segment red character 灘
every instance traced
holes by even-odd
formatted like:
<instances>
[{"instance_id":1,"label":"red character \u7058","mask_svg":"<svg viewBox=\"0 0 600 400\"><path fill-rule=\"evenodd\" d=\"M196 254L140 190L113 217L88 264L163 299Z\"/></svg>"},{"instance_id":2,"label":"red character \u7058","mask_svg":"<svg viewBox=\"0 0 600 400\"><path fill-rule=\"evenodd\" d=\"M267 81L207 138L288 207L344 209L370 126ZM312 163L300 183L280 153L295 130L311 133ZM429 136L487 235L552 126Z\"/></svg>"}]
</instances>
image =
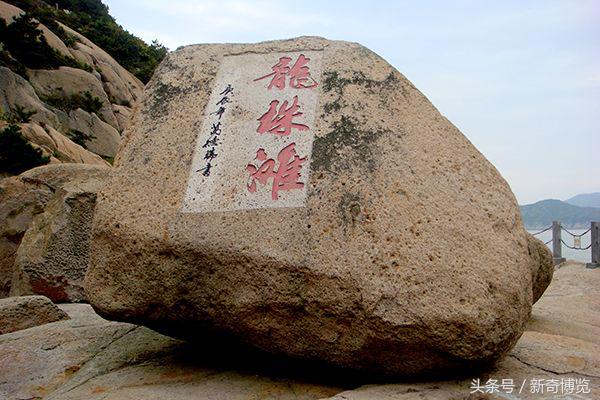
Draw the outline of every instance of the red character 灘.
<instances>
[{"instance_id":1,"label":"red character \u7058","mask_svg":"<svg viewBox=\"0 0 600 400\"><path fill-rule=\"evenodd\" d=\"M318 84L310 75L309 68L307 65L310 59L305 57L302 53L300 55L294 64L290 68L289 64L293 59L289 57L281 57L278 63L272 66L272 73L266 75L253 80L258 81L272 76L272 78L267 88L271 90L272 86L282 90L286 87L286 78L289 78L289 87L296 89L308 89L316 87Z\"/></svg>"},{"instance_id":2,"label":"red character \u7058","mask_svg":"<svg viewBox=\"0 0 600 400\"><path fill-rule=\"evenodd\" d=\"M301 131L308 130L308 126L302 124L294 123L292 118L302 116L304 113L299 112L298 97L294 96L292 105L288 107L288 100L284 101L278 109L279 101L275 100L271 101L269 108L269 110L258 119L260 123L257 129L258 133L263 134L267 132L282 136L286 136L290 135L292 129L297 129Z\"/></svg>"},{"instance_id":3,"label":"red character \u7058","mask_svg":"<svg viewBox=\"0 0 600 400\"><path fill-rule=\"evenodd\" d=\"M273 158L268 159L265 150L261 148L257 151L255 159L263 163L258 167L253 164L248 164L246 170L250 173L249 182L247 186L248 191L252 193L257 191L256 181L266 186L268 179L273 178L271 194L273 200L278 200L279 196L279 190L287 190L300 189L304 187L304 183L299 181L301 176L300 170L307 157L300 158L295 149L295 143L291 143L280 151L277 157L277 163Z\"/></svg>"}]
</instances>

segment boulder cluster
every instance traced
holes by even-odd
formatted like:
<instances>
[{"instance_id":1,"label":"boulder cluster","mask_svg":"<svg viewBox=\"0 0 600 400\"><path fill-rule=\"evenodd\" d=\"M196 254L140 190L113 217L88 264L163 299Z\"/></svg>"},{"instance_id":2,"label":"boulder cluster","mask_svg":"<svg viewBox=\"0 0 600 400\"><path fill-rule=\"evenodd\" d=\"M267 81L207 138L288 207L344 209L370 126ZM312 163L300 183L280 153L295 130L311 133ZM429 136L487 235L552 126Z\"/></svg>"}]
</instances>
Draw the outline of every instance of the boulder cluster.
<instances>
[{"instance_id":1,"label":"boulder cluster","mask_svg":"<svg viewBox=\"0 0 600 400\"><path fill-rule=\"evenodd\" d=\"M129 122L134 106L142 98L143 84L102 49L87 38L60 22L56 22L73 42L66 45L56 34L39 22L38 29L51 49L64 58L72 59L80 67L62 66L56 69L28 69L20 73L0 65L0 130L6 129L10 124L17 125L22 136L36 149L40 149L45 160L50 163L82 163L98 165L109 165L116 154L122 134ZM22 10L10 4L0 1L0 19L9 26L24 14Z\"/></svg>"}]
</instances>

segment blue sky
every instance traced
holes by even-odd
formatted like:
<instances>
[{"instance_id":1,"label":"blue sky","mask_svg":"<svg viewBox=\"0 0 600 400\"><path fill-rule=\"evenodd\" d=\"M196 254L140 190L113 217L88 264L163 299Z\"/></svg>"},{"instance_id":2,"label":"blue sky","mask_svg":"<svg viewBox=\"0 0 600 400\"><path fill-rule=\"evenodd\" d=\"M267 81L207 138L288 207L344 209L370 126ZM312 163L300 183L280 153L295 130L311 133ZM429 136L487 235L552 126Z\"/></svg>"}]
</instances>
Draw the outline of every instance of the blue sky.
<instances>
[{"instance_id":1,"label":"blue sky","mask_svg":"<svg viewBox=\"0 0 600 400\"><path fill-rule=\"evenodd\" d=\"M220 42L251 42L308 35L359 42L381 55L417 86L446 117L450 119L499 170L511 186L520 203L529 203L545 198L567 199L575 194L600 191L600 1L515 1L341 1L258 1L138 0L103 0L119 23L132 33L147 41L157 39L172 50L181 45Z\"/></svg>"}]
</instances>

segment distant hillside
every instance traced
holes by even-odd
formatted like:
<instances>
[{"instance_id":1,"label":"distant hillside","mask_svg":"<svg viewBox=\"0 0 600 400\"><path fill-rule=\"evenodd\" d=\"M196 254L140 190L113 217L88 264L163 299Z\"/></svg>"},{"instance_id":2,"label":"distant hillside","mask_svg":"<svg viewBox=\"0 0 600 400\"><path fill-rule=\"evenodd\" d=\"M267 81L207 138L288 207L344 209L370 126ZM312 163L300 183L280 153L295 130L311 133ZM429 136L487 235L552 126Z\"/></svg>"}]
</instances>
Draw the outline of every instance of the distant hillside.
<instances>
[{"instance_id":1,"label":"distant hillside","mask_svg":"<svg viewBox=\"0 0 600 400\"><path fill-rule=\"evenodd\" d=\"M98 0L4 0L23 10L46 26L57 35L68 45L76 40L62 29L57 21L63 23L91 40L109 54L122 66L129 71L144 83L148 82L155 69L167 53L167 49L155 40L149 45L123 28L110 16L108 7Z\"/></svg>"},{"instance_id":2,"label":"distant hillside","mask_svg":"<svg viewBox=\"0 0 600 400\"><path fill-rule=\"evenodd\" d=\"M596 207L600 208L600 191L595 193L579 194L565 201L565 202L575 206L584 207Z\"/></svg>"},{"instance_id":3,"label":"distant hillside","mask_svg":"<svg viewBox=\"0 0 600 400\"><path fill-rule=\"evenodd\" d=\"M550 199L543 200L533 204L525 205L520 207L524 225L529 229L533 229L544 228L552 224L552 221L557 220L562 222L563 226L570 228L585 228L589 227L590 221L600 221L600 208L588 207L579 207L559 200Z\"/></svg>"}]
</instances>

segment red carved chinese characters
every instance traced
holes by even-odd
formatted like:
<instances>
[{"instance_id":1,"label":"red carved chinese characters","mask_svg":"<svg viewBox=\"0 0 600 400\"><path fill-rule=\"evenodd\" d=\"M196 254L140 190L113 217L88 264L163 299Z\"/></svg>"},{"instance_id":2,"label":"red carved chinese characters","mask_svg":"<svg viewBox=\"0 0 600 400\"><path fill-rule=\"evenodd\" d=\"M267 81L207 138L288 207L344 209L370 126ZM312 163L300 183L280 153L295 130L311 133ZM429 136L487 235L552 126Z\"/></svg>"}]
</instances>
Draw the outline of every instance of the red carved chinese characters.
<instances>
[{"instance_id":1,"label":"red carved chinese characters","mask_svg":"<svg viewBox=\"0 0 600 400\"><path fill-rule=\"evenodd\" d=\"M269 110L258 119L260 123L256 131L261 134L267 133L271 133L282 136L289 136L293 128L301 131L308 130L308 126L302 124L294 123L293 118L303 115L303 113L299 112L298 97L294 96L292 105L288 107L288 100L284 101L278 109L279 101L275 100L271 101L269 108Z\"/></svg>"},{"instance_id":2,"label":"red carved chinese characters","mask_svg":"<svg viewBox=\"0 0 600 400\"><path fill-rule=\"evenodd\" d=\"M249 192L253 193L257 191L256 181L266 186L268 179L273 178L271 193L272 200L278 200L279 196L279 190L285 190L300 189L304 187L304 183L300 182L300 170L307 157L300 158L295 149L295 143L291 143L280 151L277 157L277 169L276 162L273 158L268 159L265 150L261 148L257 151L255 159L263 163L258 167L253 164L248 164L246 169L250 174L250 179L247 187Z\"/></svg>"},{"instance_id":3,"label":"red carved chinese characters","mask_svg":"<svg viewBox=\"0 0 600 400\"><path fill-rule=\"evenodd\" d=\"M292 57L281 57L278 63L272 66L272 73L266 75L253 80L257 81L271 77L272 78L267 88L270 90L273 86L280 90L284 89L286 85L286 78L289 78L289 87L296 89L308 89L316 87L318 84L310 75L309 68L307 65L310 59L306 57L301 53L291 68L288 64L292 61Z\"/></svg>"},{"instance_id":4,"label":"red carved chinese characters","mask_svg":"<svg viewBox=\"0 0 600 400\"><path fill-rule=\"evenodd\" d=\"M300 181L301 177L301 169L307 158L297 154L295 141L288 144L278 153L277 160L269 158L264 148L259 148L256 152L255 160L259 160L256 166L254 161L246 166L246 170L249 174L247 189L250 193L255 193L257 189L257 182L265 186L272 178L271 195L272 200L279 200L279 190L291 190L304 188L304 183ZM293 121L304 114L300 110L298 96L294 96L292 100L272 100L267 111L258 119L259 123L256 131L260 134L271 134L284 137L294 134L294 129L301 132L309 130L309 126ZM292 65L293 58L288 56L280 57L278 62L271 67L272 72L253 80L257 82L267 78L271 78L266 90L270 90L274 87L280 90L288 89L310 89L315 87L319 84L311 77L308 64L310 60L301 53Z\"/></svg>"}]
</instances>

